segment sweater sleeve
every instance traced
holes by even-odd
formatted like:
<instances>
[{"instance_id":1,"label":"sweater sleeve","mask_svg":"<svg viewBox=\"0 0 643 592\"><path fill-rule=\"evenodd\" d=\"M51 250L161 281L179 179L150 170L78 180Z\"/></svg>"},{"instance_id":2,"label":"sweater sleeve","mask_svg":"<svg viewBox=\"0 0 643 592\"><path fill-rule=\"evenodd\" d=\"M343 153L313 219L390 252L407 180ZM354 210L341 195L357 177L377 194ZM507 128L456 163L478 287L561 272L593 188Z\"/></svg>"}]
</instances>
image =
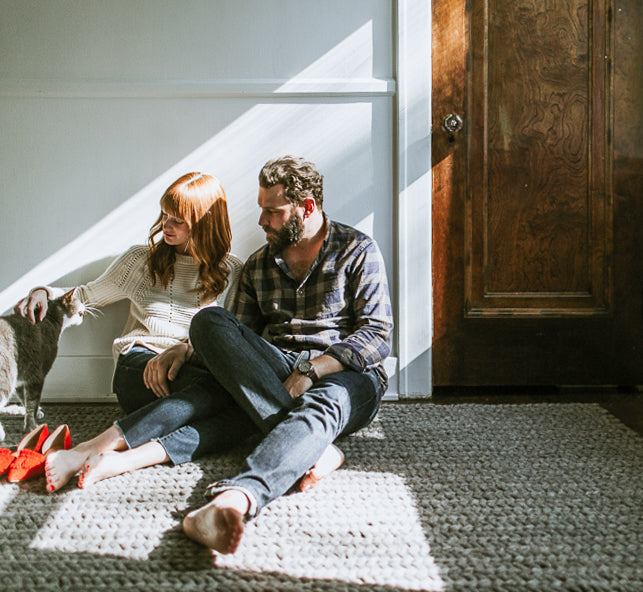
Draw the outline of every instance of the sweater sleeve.
<instances>
[{"instance_id":1,"label":"sweater sleeve","mask_svg":"<svg viewBox=\"0 0 643 592\"><path fill-rule=\"evenodd\" d=\"M147 247L140 245L132 247L116 258L98 278L84 285L73 287L39 286L33 288L30 293L40 289L46 290L49 299L54 299L61 296L71 289L75 289L80 298L86 303L96 307L102 307L117 301L129 298L135 293L141 293L147 285L149 278L146 267L147 261Z\"/></svg>"},{"instance_id":2,"label":"sweater sleeve","mask_svg":"<svg viewBox=\"0 0 643 592\"><path fill-rule=\"evenodd\" d=\"M115 259L101 276L85 285L79 286L78 290L82 299L93 306L102 307L111 303L128 298L136 297L137 293L142 293L150 279L147 270L147 247L140 245L129 248L124 254Z\"/></svg>"},{"instance_id":3,"label":"sweater sleeve","mask_svg":"<svg viewBox=\"0 0 643 592\"><path fill-rule=\"evenodd\" d=\"M240 273L243 265L242 261L237 257L233 255L228 255L226 261L230 269L228 277L228 282L225 290L221 293L217 299L217 304L224 307L231 312L237 296Z\"/></svg>"}]
</instances>

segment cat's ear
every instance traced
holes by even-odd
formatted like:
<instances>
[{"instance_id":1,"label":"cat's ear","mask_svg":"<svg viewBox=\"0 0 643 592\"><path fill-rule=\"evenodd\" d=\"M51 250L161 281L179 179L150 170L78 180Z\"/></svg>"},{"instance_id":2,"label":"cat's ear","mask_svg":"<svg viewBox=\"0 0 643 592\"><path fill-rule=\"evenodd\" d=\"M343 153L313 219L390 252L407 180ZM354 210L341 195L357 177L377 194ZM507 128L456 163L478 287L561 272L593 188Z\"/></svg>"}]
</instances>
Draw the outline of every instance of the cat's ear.
<instances>
[{"instance_id":1,"label":"cat's ear","mask_svg":"<svg viewBox=\"0 0 643 592\"><path fill-rule=\"evenodd\" d=\"M62 296L62 301L66 304L70 303L73 299L76 289L77 288L73 288L70 290Z\"/></svg>"}]
</instances>

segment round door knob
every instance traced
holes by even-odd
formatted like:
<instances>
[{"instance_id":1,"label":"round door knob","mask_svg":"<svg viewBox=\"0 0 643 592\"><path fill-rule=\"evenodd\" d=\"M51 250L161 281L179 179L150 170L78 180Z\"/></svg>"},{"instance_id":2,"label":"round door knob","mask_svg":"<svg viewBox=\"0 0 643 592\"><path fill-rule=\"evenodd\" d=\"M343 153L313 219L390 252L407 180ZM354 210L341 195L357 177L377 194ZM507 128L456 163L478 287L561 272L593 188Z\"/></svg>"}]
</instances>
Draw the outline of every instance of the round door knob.
<instances>
[{"instance_id":1,"label":"round door knob","mask_svg":"<svg viewBox=\"0 0 643 592\"><path fill-rule=\"evenodd\" d=\"M443 122L443 126L444 130L450 133L455 133L460 131L463 127L463 120L459 115L455 114L449 114L444 118Z\"/></svg>"}]
</instances>

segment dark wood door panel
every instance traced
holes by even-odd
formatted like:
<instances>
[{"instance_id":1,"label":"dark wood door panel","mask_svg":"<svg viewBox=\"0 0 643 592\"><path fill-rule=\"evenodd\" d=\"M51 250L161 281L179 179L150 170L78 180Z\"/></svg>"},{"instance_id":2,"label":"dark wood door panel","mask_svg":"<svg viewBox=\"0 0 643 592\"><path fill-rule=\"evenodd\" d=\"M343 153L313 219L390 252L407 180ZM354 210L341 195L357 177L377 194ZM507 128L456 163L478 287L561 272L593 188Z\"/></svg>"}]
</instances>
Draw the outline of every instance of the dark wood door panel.
<instances>
[{"instance_id":1,"label":"dark wood door panel","mask_svg":"<svg viewBox=\"0 0 643 592\"><path fill-rule=\"evenodd\" d=\"M549 2L489 0L472 2L471 25L471 70L468 82L468 111L472 127L468 138L470 207L466 213L466 313L473 316L540 315L604 315L609 312L611 291L608 265L611 260L611 152L605 138L612 136L610 113L611 86L605 63L612 59L604 3L595 2L590 14L587 5L573 0ZM604 56L600 61L590 59L594 55Z\"/></svg>"},{"instance_id":2,"label":"dark wood door panel","mask_svg":"<svg viewBox=\"0 0 643 592\"><path fill-rule=\"evenodd\" d=\"M539 0L434 0L433 5L433 259L434 315L433 375L435 385L643 384L643 180L641 171L643 99L637 0L622 0L615 14L611 0ZM462 116L463 130L451 132L442 123L449 112Z\"/></svg>"}]
</instances>

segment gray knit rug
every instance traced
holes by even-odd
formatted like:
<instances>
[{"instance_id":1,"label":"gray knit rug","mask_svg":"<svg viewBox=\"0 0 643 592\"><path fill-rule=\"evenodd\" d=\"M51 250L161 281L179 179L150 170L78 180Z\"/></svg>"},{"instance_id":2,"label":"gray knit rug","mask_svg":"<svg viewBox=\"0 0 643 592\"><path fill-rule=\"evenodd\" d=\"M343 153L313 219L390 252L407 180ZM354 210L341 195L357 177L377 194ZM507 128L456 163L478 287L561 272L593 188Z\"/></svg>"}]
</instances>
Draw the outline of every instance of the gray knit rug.
<instances>
[{"instance_id":1,"label":"gray knit rug","mask_svg":"<svg viewBox=\"0 0 643 592\"><path fill-rule=\"evenodd\" d=\"M207 483L234 474L245 451L210 457L178 467L158 466L106 480L86 490L77 489L75 481L56 494L47 494L42 478L18 485L0 478L0 590L9 592L40 591L273 591L537 591L643 591L643 440L597 404L446 405L386 403L370 428L339 442L346 455L345 466L308 493L292 493L274 501L249 523L239 551L233 556L215 556L183 536L179 522L188 509L201 504ZM116 405L46 405L48 424L68 423L76 443L96 434L120 415ZM17 406L9 406L0 415L8 435L4 445L17 444L22 419Z\"/></svg>"}]
</instances>

